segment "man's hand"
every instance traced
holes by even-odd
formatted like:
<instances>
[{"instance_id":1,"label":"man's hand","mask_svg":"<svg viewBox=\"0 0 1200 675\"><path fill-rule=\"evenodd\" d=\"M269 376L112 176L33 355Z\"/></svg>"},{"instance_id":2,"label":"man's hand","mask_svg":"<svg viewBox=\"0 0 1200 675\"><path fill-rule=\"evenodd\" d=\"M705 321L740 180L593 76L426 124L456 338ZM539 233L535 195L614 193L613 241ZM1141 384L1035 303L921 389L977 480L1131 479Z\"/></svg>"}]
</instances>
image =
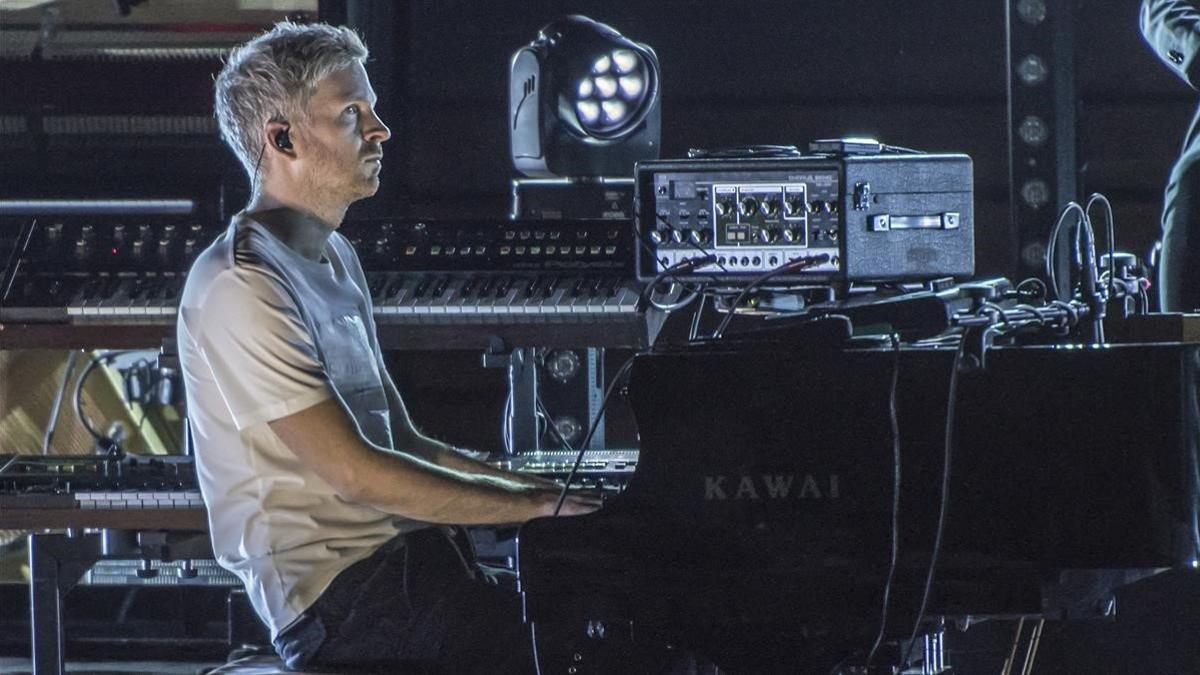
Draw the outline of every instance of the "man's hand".
<instances>
[{"instance_id":1,"label":"man's hand","mask_svg":"<svg viewBox=\"0 0 1200 675\"><path fill-rule=\"evenodd\" d=\"M566 516L583 515L597 510L603 505L600 493L587 491L569 493L557 515ZM553 517L555 507L562 489L561 488L553 493L553 497L548 506L548 510L544 515Z\"/></svg>"}]
</instances>

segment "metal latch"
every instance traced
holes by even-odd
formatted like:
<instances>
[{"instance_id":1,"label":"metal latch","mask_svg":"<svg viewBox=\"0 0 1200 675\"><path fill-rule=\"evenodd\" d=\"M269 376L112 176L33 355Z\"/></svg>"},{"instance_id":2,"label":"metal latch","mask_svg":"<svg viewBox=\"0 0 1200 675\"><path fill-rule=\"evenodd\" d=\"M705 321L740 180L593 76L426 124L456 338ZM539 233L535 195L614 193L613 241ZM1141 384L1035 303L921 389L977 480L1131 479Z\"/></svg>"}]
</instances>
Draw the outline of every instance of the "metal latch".
<instances>
[{"instance_id":1,"label":"metal latch","mask_svg":"<svg viewBox=\"0 0 1200 675\"><path fill-rule=\"evenodd\" d=\"M960 224L960 214L956 212L949 212L941 214L921 215L902 215L879 214L871 216L869 220L871 231L880 232L894 230L917 229L941 229L945 230L958 229Z\"/></svg>"},{"instance_id":2,"label":"metal latch","mask_svg":"<svg viewBox=\"0 0 1200 675\"><path fill-rule=\"evenodd\" d=\"M869 182L860 182L855 184L853 200L853 206L855 210L868 210L871 196L871 187Z\"/></svg>"}]
</instances>

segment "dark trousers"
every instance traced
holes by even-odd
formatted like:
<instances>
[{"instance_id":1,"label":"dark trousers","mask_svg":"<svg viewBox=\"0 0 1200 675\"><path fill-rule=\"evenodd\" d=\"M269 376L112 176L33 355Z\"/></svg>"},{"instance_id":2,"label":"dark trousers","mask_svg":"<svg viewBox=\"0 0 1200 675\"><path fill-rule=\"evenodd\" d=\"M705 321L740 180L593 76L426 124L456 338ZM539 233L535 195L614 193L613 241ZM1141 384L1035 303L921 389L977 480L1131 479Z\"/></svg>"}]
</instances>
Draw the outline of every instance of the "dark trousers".
<instances>
[{"instance_id":1,"label":"dark trousers","mask_svg":"<svg viewBox=\"0 0 1200 675\"><path fill-rule=\"evenodd\" d=\"M516 594L486 582L443 528L428 528L391 540L369 557L344 570L314 604L296 622L277 637L274 646L289 668L356 666L374 666L389 672L503 673L534 673L529 629L522 624L519 600Z\"/></svg>"}]
</instances>

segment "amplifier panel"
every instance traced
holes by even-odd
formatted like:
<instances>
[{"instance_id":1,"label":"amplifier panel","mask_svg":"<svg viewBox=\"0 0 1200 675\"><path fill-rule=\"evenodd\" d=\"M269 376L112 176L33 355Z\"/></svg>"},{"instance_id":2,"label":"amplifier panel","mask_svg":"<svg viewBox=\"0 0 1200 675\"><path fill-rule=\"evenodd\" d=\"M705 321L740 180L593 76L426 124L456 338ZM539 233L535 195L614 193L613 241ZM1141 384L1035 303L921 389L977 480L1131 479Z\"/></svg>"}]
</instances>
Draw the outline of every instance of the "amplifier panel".
<instances>
[{"instance_id":1,"label":"amplifier panel","mask_svg":"<svg viewBox=\"0 0 1200 675\"><path fill-rule=\"evenodd\" d=\"M636 230L646 245L639 251L638 275L645 280L685 259L712 254L716 263L693 273L738 278L765 273L795 258L827 254L829 260L788 278L867 281L915 280L951 276L970 276L974 272L971 161L964 155L914 155L830 156L772 159L667 160L638 163Z\"/></svg>"}]
</instances>

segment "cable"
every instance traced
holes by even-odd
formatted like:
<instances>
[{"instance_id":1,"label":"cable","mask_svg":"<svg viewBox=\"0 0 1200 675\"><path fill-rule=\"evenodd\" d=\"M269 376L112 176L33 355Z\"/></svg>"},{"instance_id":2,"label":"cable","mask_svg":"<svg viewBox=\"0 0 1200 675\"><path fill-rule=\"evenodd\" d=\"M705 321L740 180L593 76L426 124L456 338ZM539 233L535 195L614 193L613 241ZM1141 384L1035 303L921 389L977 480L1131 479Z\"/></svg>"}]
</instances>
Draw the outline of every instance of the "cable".
<instances>
[{"instance_id":1,"label":"cable","mask_svg":"<svg viewBox=\"0 0 1200 675\"><path fill-rule=\"evenodd\" d=\"M1035 277L1030 277L1018 283L1015 289L1020 300L1022 294L1026 295L1025 299L1033 301L1044 301L1048 296L1048 292L1046 283ZM1027 286L1036 286L1037 290L1022 290Z\"/></svg>"},{"instance_id":2,"label":"cable","mask_svg":"<svg viewBox=\"0 0 1200 675\"><path fill-rule=\"evenodd\" d=\"M732 303L728 313L711 336L713 340L721 339L725 330L736 313L737 307L743 302L750 292L772 277L788 272L795 272L827 262L830 257L827 253L814 256L807 256L792 259L752 280L739 294Z\"/></svg>"},{"instance_id":3,"label":"cable","mask_svg":"<svg viewBox=\"0 0 1200 675\"><path fill-rule=\"evenodd\" d=\"M89 420L82 410L82 392L83 386L88 376L98 364L103 355L101 354L93 355L77 381L74 393L74 408L77 418L86 430L97 442L101 442L105 440L102 435L94 429Z\"/></svg>"},{"instance_id":4,"label":"cable","mask_svg":"<svg viewBox=\"0 0 1200 675\"><path fill-rule=\"evenodd\" d=\"M48 455L51 444L60 414L62 404L79 352L74 350L69 352L62 379L55 394L46 429L44 433L42 445L42 455Z\"/></svg>"},{"instance_id":5,"label":"cable","mask_svg":"<svg viewBox=\"0 0 1200 675\"><path fill-rule=\"evenodd\" d=\"M963 359L966 340L961 338L953 359L949 383L944 433L943 468L940 501L936 530L920 606L910 637L908 646L899 665L901 669L910 657L920 627L924 620L942 541L948 509L956 402L960 367Z\"/></svg>"},{"instance_id":6,"label":"cable","mask_svg":"<svg viewBox=\"0 0 1200 675\"><path fill-rule=\"evenodd\" d=\"M532 654L532 658L534 666L535 675L542 675L542 673L537 646L536 622L534 621L529 622L530 628L530 634Z\"/></svg>"},{"instance_id":7,"label":"cable","mask_svg":"<svg viewBox=\"0 0 1200 675\"><path fill-rule=\"evenodd\" d=\"M553 418L539 395L536 400L536 404L540 414L545 418L547 429L564 450L571 452L575 452L576 450L560 433L553 422Z\"/></svg>"},{"instance_id":8,"label":"cable","mask_svg":"<svg viewBox=\"0 0 1200 675\"><path fill-rule=\"evenodd\" d=\"M688 293L688 294L681 299L669 304L664 304L657 301L653 298L653 294L650 294L648 301L651 306L665 313L671 313L684 308L696 300L703 295L697 292Z\"/></svg>"},{"instance_id":9,"label":"cable","mask_svg":"<svg viewBox=\"0 0 1200 675\"><path fill-rule=\"evenodd\" d=\"M109 447L112 451L113 447L112 440L98 432L91 424L90 420L84 413L82 407L82 391L88 375L103 361L107 361L120 355L128 353L133 350L120 350L100 352L92 356L77 381L74 393L74 408L77 418L85 429L93 438L100 447Z\"/></svg>"},{"instance_id":10,"label":"cable","mask_svg":"<svg viewBox=\"0 0 1200 675\"><path fill-rule=\"evenodd\" d=\"M1109 273L1108 296L1113 298L1116 273L1115 256L1115 226L1112 206L1107 197L1100 193L1093 193L1088 197L1084 209L1090 223L1090 214L1093 204L1099 202L1103 206L1106 219L1106 233L1109 262Z\"/></svg>"},{"instance_id":11,"label":"cable","mask_svg":"<svg viewBox=\"0 0 1200 675\"><path fill-rule=\"evenodd\" d=\"M1050 297L1054 300L1060 299L1056 274L1054 268L1054 253L1061 228L1068 214L1073 212L1077 214L1078 222L1086 221L1087 217L1086 211L1076 202L1070 201L1063 209L1051 232L1050 238L1047 246L1044 261L1046 274L1049 282Z\"/></svg>"},{"instance_id":12,"label":"cable","mask_svg":"<svg viewBox=\"0 0 1200 675\"><path fill-rule=\"evenodd\" d=\"M693 342L697 339L700 325L708 296L702 297L700 305L693 314L692 319L689 326L688 341Z\"/></svg>"},{"instance_id":13,"label":"cable","mask_svg":"<svg viewBox=\"0 0 1200 675\"><path fill-rule=\"evenodd\" d=\"M613 393L616 389L617 384L624 378L629 371L637 355L636 353L624 362L609 384L596 413L590 423L588 431L581 444L572 467L565 480L553 513L557 517L568 494L570 486L578 472L587 448L602 418Z\"/></svg>"},{"instance_id":14,"label":"cable","mask_svg":"<svg viewBox=\"0 0 1200 675\"><path fill-rule=\"evenodd\" d=\"M712 254L708 254L698 257L685 258L659 272L643 290L642 299L650 302L650 304L661 310L668 312L674 311L687 305L703 292L700 288L691 288L677 276L680 272L689 271L707 266L716 262L716 256ZM653 300L653 292L656 286L664 280L667 275L679 280L680 285L692 293L687 298L668 305L662 305Z\"/></svg>"},{"instance_id":15,"label":"cable","mask_svg":"<svg viewBox=\"0 0 1200 675\"><path fill-rule=\"evenodd\" d=\"M258 190L257 190L259 171L261 166L261 162L265 154L268 145L264 143L256 161L250 187L251 193L251 198L256 197Z\"/></svg>"},{"instance_id":16,"label":"cable","mask_svg":"<svg viewBox=\"0 0 1200 675\"><path fill-rule=\"evenodd\" d=\"M878 633L866 659L866 671L870 671L873 660L885 636L891 589L897 567L899 542L899 516L901 481L901 451L897 405L897 394L899 379L900 336L894 333L890 336L893 350L892 376L889 392L889 419L891 428L893 460L893 487L891 520L890 561L884 588Z\"/></svg>"}]
</instances>

